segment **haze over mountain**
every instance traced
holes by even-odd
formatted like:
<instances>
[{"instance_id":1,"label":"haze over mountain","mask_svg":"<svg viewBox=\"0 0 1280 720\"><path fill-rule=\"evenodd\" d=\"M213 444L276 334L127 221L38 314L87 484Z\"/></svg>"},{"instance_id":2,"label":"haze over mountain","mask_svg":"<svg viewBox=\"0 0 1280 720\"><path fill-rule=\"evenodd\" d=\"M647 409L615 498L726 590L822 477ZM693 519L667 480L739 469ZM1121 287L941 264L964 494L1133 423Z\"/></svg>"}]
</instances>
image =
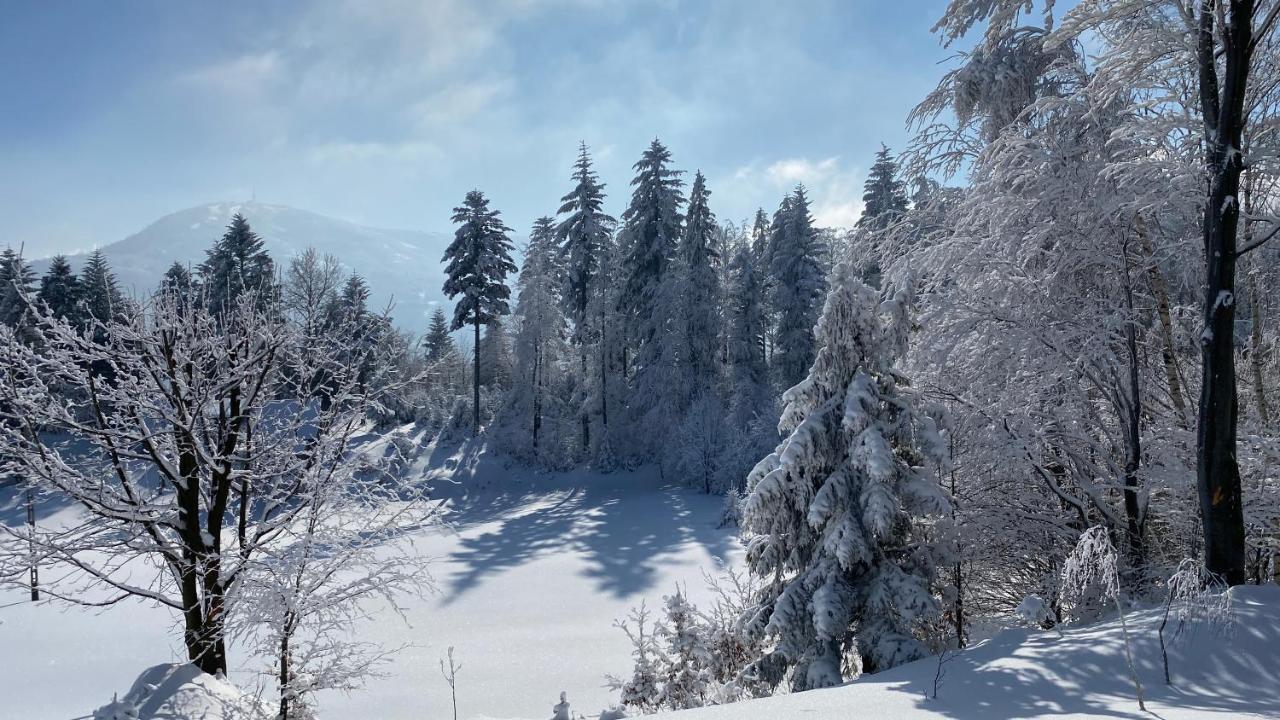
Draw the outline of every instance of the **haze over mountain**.
<instances>
[{"instance_id":1,"label":"haze over mountain","mask_svg":"<svg viewBox=\"0 0 1280 720\"><path fill-rule=\"evenodd\" d=\"M135 234L102 247L124 291L139 295L151 291L167 268L176 260L193 267L205 258L205 252L223 233L233 214L241 212L264 241L278 268L286 268L289 258L310 246L339 258L346 272L357 272L366 279L371 292L371 307L379 309L394 300L392 315L400 328L418 333L424 329L434 304L445 300L442 293L443 271L440 259L451 238L451 233L374 228L287 206L248 202L224 202L198 206L166 215ZM68 256L77 271L88 253ZM48 260L34 261L35 271L43 273Z\"/></svg>"}]
</instances>

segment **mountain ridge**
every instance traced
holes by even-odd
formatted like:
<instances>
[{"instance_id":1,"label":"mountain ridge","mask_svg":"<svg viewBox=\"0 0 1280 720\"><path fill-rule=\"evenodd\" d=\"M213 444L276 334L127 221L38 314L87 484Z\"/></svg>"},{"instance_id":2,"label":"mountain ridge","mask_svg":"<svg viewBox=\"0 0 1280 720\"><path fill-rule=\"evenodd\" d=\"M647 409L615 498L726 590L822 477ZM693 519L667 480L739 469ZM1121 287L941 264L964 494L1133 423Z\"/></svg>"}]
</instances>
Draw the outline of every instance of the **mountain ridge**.
<instances>
[{"instance_id":1,"label":"mountain ridge","mask_svg":"<svg viewBox=\"0 0 1280 720\"><path fill-rule=\"evenodd\" d=\"M453 233L373 227L291 206L264 203L226 201L202 204L164 215L135 233L100 247L116 274L123 292L142 296L153 289L167 268L175 261L193 267L205 258L205 252L222 235L233 214L242 213L264 241L267 251L282 271L291 257L311 246L320 252L335 255L346 273L355 272L364 277L370 289L370 305L380 309L392 303L392 316L402 329L422 333L436 304L446 302L441 289L445 275L440 260ZM78 272L89 252L66 255ZM48 269L49 257L31 263L38 274Z\"/></svg>"}]
</instances>

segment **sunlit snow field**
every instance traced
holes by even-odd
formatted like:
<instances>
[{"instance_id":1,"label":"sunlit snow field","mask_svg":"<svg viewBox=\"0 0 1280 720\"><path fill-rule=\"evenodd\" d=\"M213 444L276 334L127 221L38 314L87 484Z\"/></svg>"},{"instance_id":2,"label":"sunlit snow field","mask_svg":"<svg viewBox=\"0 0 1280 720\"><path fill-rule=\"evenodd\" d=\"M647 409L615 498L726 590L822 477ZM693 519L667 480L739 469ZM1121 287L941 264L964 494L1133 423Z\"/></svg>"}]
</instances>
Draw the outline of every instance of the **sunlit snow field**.
<instances>
[{"instance_id":1,"label":"sunlit snow field","mask_svg":"<svg viewBox=\"0 0 1280 720\"><path fill-rule=\"evenodd\" d=\"M560 692L565 690L575 711L593 716L616 700L616 693L606 688L604 673L626 674L631 666L626 637L611 625L644 599L653 605L680 585L697 601L707 596L702 572L741 558L734 531L717 527L723 500L665 483L650 470L608 473L540 473L513 465L480 449L448 450L427 446L413 459L408 472L436 488L436 495L449 500L451 528L429 529L414 540L421 552L435 559L432 570L439 591L426 599L406 598L406 622L389 610L379 610L377 622L361 625L361 637L388 647L407 646L364 689L350 695L326 692L318 700L323 718L442 718L452 711L438 662L451 644L462 667L458 677L459 718L548 718ZM83 717L129 687L143 668L184 658L170 612L129 600L104 610L28 603L22 594L7 592L0 601L0 697L5 698L0 716L35 720ZM245 652L234 648L232 679L243 687L271 683L244 666ZM9 506L0 522L21 522L20 508Z\"/></svg>"}]
</instances>

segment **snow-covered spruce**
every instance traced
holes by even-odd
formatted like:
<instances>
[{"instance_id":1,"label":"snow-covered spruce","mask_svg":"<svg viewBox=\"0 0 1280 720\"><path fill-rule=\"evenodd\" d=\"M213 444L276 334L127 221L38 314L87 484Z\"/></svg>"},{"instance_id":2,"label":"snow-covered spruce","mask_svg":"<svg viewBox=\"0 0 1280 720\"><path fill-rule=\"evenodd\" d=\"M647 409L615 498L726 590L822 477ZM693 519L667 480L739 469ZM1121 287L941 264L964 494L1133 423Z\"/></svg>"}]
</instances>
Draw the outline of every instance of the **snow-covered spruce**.
<instances>
[{"instance_id":1,"label":"snow-covered spruce","mask_svg":"<svg viewBox=\"0 0 1280 720\"><path fill-rule=\"evenodd\" d=\"M776 639L776 648L755 662L754 671L766 682L776 685L790 669L792 689L801 690L839 684L846 675L846 656L856 651L864 672L873 672L924 656L926 648L919 636L919 625L939 610L931 589L935 557L916 525L920 517L946 511L950 501L926 468L937 465L944 450L933 419L921 412L888 360L874 294L857 277L848 264L836 267L815 336L820 349L807 378L785 392L780 430L787 436L774 452L758 463L749 478L744 520L750 570L764 581L747 630Z\"/></svg>"}]
</instances>

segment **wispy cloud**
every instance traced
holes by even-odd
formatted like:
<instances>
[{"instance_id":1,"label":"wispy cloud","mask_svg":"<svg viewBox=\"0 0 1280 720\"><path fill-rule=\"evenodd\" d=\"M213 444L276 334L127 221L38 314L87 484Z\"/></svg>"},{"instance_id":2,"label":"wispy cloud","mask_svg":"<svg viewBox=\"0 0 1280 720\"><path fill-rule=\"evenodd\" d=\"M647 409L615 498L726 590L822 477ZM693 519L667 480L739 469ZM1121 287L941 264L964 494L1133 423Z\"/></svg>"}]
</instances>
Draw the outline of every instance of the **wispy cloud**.
<instances>
[{"instance_id":1,"label":"wispy cloud","mask_svg":"<svg viewBox=\"0 0 1280 720\"><path fill-rule=\"evenodd\" d=\"M770 189L778 199L799 184L804 184L812 202L811 208L816 222L823 227L852 227L861 216L863 204L861 198L864 172L856 166L846 167L838 156L815 160L803 157L784 158L768 163L757 162L739 167L733 174L730 187L737 192L747 192L753 187Z\"/></svg>"}]
</instances>

